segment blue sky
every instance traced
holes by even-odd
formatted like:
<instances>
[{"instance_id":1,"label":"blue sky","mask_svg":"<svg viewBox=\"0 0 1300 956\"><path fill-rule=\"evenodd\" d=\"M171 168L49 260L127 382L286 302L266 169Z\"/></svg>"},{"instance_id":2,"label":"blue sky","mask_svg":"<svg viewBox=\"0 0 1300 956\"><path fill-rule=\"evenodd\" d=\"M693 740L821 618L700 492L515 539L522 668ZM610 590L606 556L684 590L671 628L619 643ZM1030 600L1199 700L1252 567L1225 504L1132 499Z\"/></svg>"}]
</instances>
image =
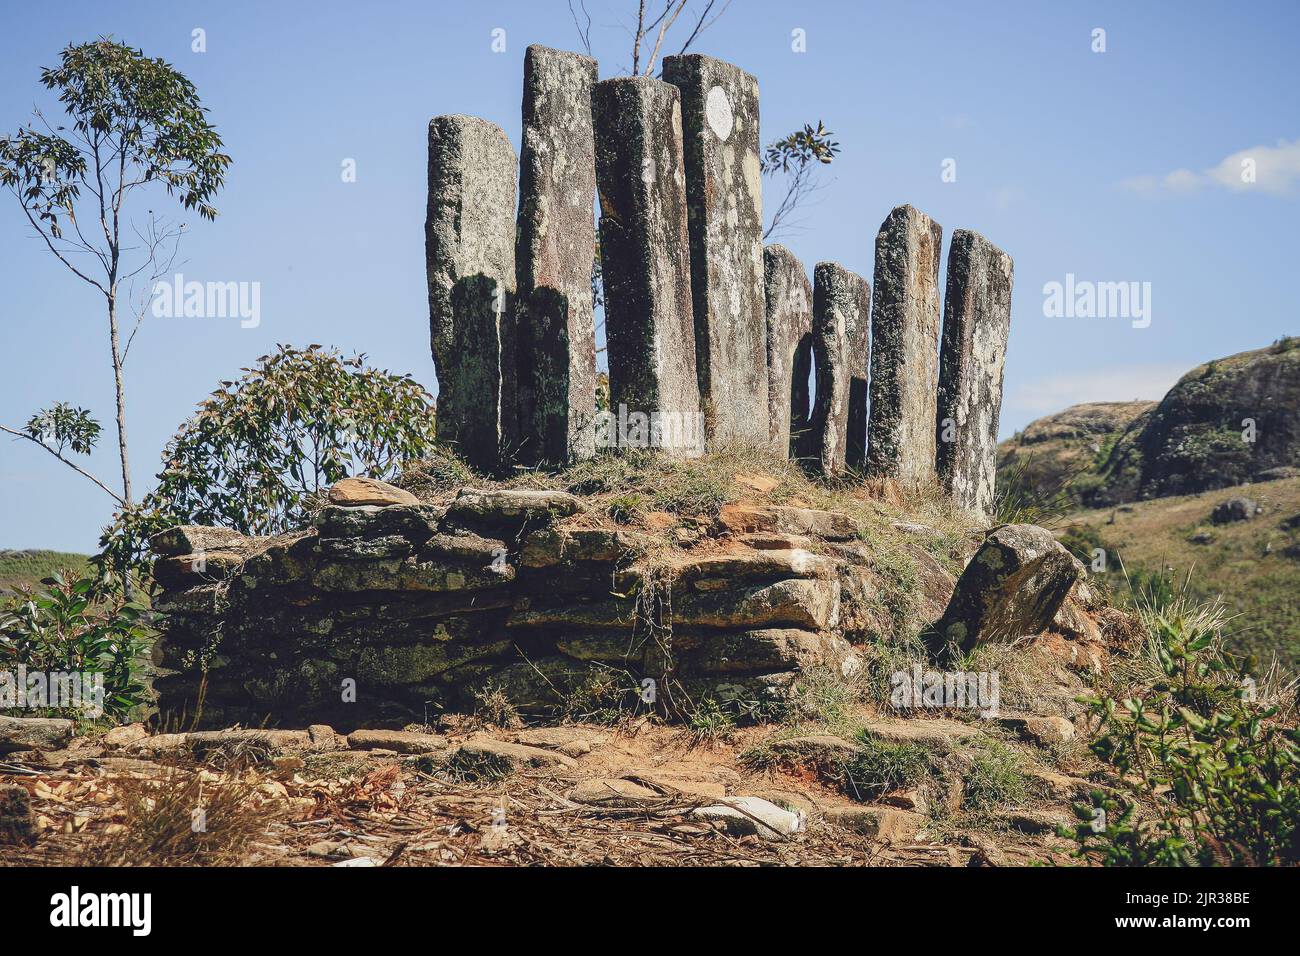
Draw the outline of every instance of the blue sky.
<instances>
[{"instance_id":1,"label":"blue sky","mask_svg":"<svg viewBox=\"0 0 1300 956\"><path fill-rule=\"evenodd\" d=\"M1300 3L966 2L735 2L693 48L735 62L760 78L764 142L819 119L835 132L842 151L797 230L781 238L808 266L828 258L870 277L874 235L891 206L910 201L944 225L978 230L1015 257L1016 277L1003 432L1077 401L1157 397L1192 365L1298 333L1294 220L1300 208L1300 116L1295 109L1300 42ZM193 79L233 159L215 223L191 222L179 265L188 279L261 283L261 323L256 329L219 319L149 319L138 335L127 366L129 428L137 493L149 485L166 440L204 395L279 343L334 345L436 387L428 343L423 250L426 121L441 113L471 113L494 120L518 143L523 50L531 43L578 49L567 0L520 2L228 3L70 2L12 9L0 38L0 132L14 131L37 105L56 113L37 77L66 44L109 34L170 62ZM0 422L17 428L36 409L64 399L95 410L107 430L88 467L107 479L115 473L111 377L102 305L33 239L12 196L0 194ZM103 493L34 446L0 437L0 545L90 551L112 508ZM1083 280L1150 282L1151 324L1139 329L1126 319L1046 318L1042 286L1069 274ZM634 0L587 0L602 78L628 68ZM1244 187L1235 173L1241 156L1257 158L1259 179ZM191 51L193 29L205 30L207 52ZM942 163L956 159L956 182L941 180ZM795 29L806 31L806 53L791 50ZM1095 28L1105 29L1106 52L1092 52ZM491 50L495 28L505 30L505 53ZM356 182L341 181L346 159L356 162Z\"/></svg>"}]
</instances>

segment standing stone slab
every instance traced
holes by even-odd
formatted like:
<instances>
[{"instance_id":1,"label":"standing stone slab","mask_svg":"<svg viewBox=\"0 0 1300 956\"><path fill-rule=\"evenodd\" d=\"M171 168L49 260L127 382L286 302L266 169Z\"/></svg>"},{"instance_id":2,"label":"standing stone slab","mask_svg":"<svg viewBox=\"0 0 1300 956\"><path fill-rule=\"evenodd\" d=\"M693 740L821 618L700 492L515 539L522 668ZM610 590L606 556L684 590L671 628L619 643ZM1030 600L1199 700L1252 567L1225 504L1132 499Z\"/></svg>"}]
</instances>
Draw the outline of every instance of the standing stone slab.
<instances>
[{"instance_id":1,"label":"standing stone slab","mask_svg":"<svg viewBox=\"0 0 1300 956\"><path fill-rule=\"evenodd\" d=\"M588 57L534 45L527 48L524 65L523 125L516 265L518 274L517 315L518 336L520 460L527 465L564 464L594 456L596 366L591 275L595 246L594 206L595 178L591 91L597 77L597 62Z\"/></svg>"},{"instance_id":2,"label":"standing stone slab","mask_svg":"<svg viewBox=\"0 0 1300 956\"><path fill-rule=\"evenodd\" d=\"M764 294L764 279L758 83L754 77L732 65L707 56L694 54L664 58L663 78L681 90L697 370L709 441L762 445L769 441Z\"/></svg>"},{"instance_id":3,"label":"standing stone slab","mask_svg":"<svg viewBox=\"0 0 1300 956\"><path fill-rule=\"evenodd\" d=\"M993 513L997 454L997 438L1011 310L1013 259L975 232L957 229L953 234L949 250L940 367L936 432L937 455L936 464L940 479L956 505L986 519Z\"/></svg>"},{"instance_id":4,"label":"standing stone slab","mask_svg":"<svg viewBox=\"0 0 1300 956\"><path fill-rule=\"evenodd\" d=\"M847 468L859 472L865 470L868 444L869 404L869 377L871 346L871 317L872 291L870 283L853 273L846 273L848 280L844 307L848 312L847 337L849 377L848 404L846 419L845 463Z\"/></svg>"},{"instance_id":5,"label":"standing stone slab","mask_svg":"<svg viewBox=\"0 0 1300 956\"><path fill-rule=\"evenodd\" d=\"M793 442L803 442L810 426L810 404L809 381L812 368L812 290L802 263L784 245L772 244L764 249L765 275L765 313L767 337L768 400L770 427L769 433L774 452L782 457L791 457Z\"/></svg>"},{"instance_id":6,"label":"standing stone slab","mask_svg":"<svg viewBox=\"0 0 1300 956\"><path fill-rule=\"evenodd\" d=\"M433 355L439 384L437 403L438 438L454 444L472 465L490 471L501 469L515 439L515 361L512 311L515 288L515 199L517 159L505 134L498 126L473 116L436 116L429 124L428 196L426 227L426 257Z\"/></svg>"},{"instance_id":7,"label":"standing stone slab","mask_svg":"<svg viewBox=\"0 0 1300 956\"><path fill-rule=\"evenodd\" d=\"M872 325L869 443L867 465L873 475L892 478L909 485L928 485L935 477L935 422L940 321L938 281L943 228L909 204L895 208L883 223L875 243L875 297Z\"/></svg>"},{"instance_id":8,"label":"standing stone slab","mask_svg":"<svg viewBox=\"0 0 1300 956\"><path fill-rule=\"evenodd\" d=\"M833 262L817 263L814 272L813 314L813 350L816 361L816 395L811 432L815 441L811 454L825 474L838 474L848 467L861 468L865 452L867 419L866 412L871 287L864 279Z\"/></svg>"},{"instance_id":9,"label":"standing stone slab","mask_svg":"<svg viewBox=\"0 0 1300 956\"><path fill-rule=\"evenodd\" d=\"M702 417L696 369L680 102L677 87L648 77L610 79L594 85L593 104L597 142L596 165L601 210L600 232L606 299L606 331L610 375L611 415L597 418L597 446L656 447L680 455L695 456L703 451Z\"/></svg>"}]
</instances>

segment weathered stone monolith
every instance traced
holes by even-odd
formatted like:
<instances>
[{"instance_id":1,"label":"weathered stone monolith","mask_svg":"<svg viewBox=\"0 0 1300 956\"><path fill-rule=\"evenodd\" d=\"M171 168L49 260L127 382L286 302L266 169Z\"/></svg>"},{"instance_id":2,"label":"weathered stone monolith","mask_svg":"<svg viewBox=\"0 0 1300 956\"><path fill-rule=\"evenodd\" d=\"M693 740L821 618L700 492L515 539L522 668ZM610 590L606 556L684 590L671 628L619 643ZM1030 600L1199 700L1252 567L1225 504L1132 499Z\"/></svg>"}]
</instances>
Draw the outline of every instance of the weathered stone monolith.
<instances>
[{"instance_id":1,"label":"weathered stone monolith","mask_svg":"<svg viewBox=\"0 0 1300 956\"><path fill-rule=\"evenodd\" d=\"M811 416L809 382L812 366L812 290L802 263L784 245L772 244L764 248L765 274L765 313L767 336L768 400L772 449L781 457L791 457L793 441L801 441L808 431Z\"/></svg>"},{"instance_id":2,"label":"weathered stone monolith","mask_svg":"<svg viewBox=\"0 0 1300 956\"><path fill-rule=\"evenodd\" d=\"M593 106L596 134L596 167L601 209L600 232L606 303L606 333L610 374L611 410L597 419L597 446L654 447L680 455L695 456L703 451L702 417L696 369L680 101L678 88L649 77L608 79L594 85Z\"/></svg>"},{"instance_id":3,"label":"weathered stone monolith","mask_svg":"<svg viewBox=\"0 0 1300 956\"><path fill-rule=\"evenodd\" d=\"M958 229L953 234L949 248L939 380L936 434L938 475L956 505L986 519L993 513L997 454L997 438L1011 310L1013 259L975 232Z\"/></svg>"},{"instance_id":4,"label":"weathered stone monolith","mask_svg":"<svg viewBox=\"0 0 1300 956\"><path fill-rule=\"evenodd\" d=\"M516 264L518 283L516 315L518 334L520 461L526 465L565 464L592 457L595 450L596 367L591 276L595 245L594 206L595 178L591 91L597 77L597 61L583 55L532 45L525 53L522 142Z\"/></svg>"},{"instance_id":5,"label":"weathered stone monolith","mask_svg":"<svg viewBox=\"0 0 1300 956\"><path fill-rule=\"evenodd\" d=\"M909 204L895 208L886 218L876 238L870 379L870 414L867 470L874 475L891 478L908 485L928 485L935 477L935 424L940 320L938 278L943 228Z\"/></svg>"},{"instance_id":6,"label":"weathered stone monolith","mask_svg":"<svg viewBox=\"0 0 1300 956\"><path fill-rule=\"evenodd\" d=\"M663 78L681 91L697 370L709 441L765 445L769 439L767 384L758 84L754 77L732 65L700 54L664 58Z\"/></svg>"},{"instance_id":7,"label":"weathered stone monolith","mask_svg":"<svg viewBox=\"0 0 1300 956\"><path fill-rule=\"evenodd\" d=\"M866 433L866 392L869 346L869 320L871 313L871 287L864 279L833 262L817 263L814 272L813 313L813 349L816 362L816 394L811 431L816 443L812 453L824 474L838 474L848 467L860 468L864 457Z\"/></svg>"},{"instance_id":8,"label":"weathered stone monolith","mask_svg":"<svg viewBox=\"0 0 1300 956\"><path fill-rule=\"evenodd\" d=\"M517 160L505 133L493 123L474 117L454 115L435 117L429 124L428 196L426 227L426 257L433 356L438 379L437 428L439 438L454 444L472 465L491 472L502 467L515 439L514 396L516 392L513 316L515 233L515 199Z\"/></svg>"}]
</instances>

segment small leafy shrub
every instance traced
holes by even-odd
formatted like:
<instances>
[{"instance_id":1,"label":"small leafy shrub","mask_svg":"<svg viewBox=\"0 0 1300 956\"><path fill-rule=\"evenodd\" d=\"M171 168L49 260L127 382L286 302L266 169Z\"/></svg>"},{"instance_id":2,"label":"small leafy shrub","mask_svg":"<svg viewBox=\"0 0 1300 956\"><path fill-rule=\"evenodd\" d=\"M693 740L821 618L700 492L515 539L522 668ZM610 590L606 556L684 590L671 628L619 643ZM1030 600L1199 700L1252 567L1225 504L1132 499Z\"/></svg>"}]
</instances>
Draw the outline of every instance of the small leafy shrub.
<instances>
[{"instance_id":1,"label":"small leafy shrub","mask_svg":"<svg viewBox=\"0 0 1300 956\"><path fill-rule=\"evenodd\" d=\"M1263 706L1244 670L1223 651L1217 632L1219 613L1176 600L1163 609L1150 609L1143 615L1150 637L1150 657L1158 669L1156 680L1120 700L1099 697L1085 701L1100 724L1100 735L1091 748L1125 783L1128 793L1093 792L1090 805L1074 807L1081 822L1073 834L1079 856L1108 865L1289 865L1300 863L1300 732L1278 721L1278 706ZM1139 805L1149 802L1154 809L1140 815Z\"/></svg>"},{"instance_id":2,"label":"small leafy shrub","mask_svg":"<svg viewBox=\"0 0 1300 956\"><path fill-rule=\"evenodd\" d=\"M136 507L122 511L100 541L109 568L145 567L148 533L182 523L217 525L252 535L280 534L304 524L310 503L333 483L355 474L391 480L406 460L431 460L435 449L435 409L432 397L413 379L366 366L364 355L348 357L315 345L302 350L281 345L238 380L228 381L202 403L167 445L157 487Z\"/></svg>"},{"instance_id":3,"label":"small leafy shrub","mask_svg":"<svg viewBox=\"0 0 1300 956\"><path fill-rule=\"evenodd\" d=\"M146 608L124 599L112 578L89 577L73 578L58 573L45 580L45 590L21 592L0 605L0 668L12 672L21 664L29 672L103 675L105 716L122 718L148 702L147 691L140 678L145 657L153 637Z\"/></svg>"}]
</instances>

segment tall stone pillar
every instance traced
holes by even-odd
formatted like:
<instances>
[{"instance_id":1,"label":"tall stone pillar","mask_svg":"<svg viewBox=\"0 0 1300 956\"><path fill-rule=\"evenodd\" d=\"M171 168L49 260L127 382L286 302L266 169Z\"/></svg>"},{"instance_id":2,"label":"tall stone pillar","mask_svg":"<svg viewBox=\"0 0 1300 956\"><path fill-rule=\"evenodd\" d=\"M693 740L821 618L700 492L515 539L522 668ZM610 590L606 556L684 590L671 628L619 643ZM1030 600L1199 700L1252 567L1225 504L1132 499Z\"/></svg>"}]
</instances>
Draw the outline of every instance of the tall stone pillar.
<instances>
[{"instance_id":1,"label":"tall stone pillar","mask_svg":"<svg viewBox=\"0 0 1300 956\"><path fill-rule=\"evenodd\" d=\"M939 380L936 434L938 475L957 506L987 520L994 512L998 429L1011 310L1013 259L976 232L958 229L953 233L949 250Z\"/></svg>"},{"instance_id":2,"label":"tall stone pillar","mask_svg":"<svg viewBox=\"0 0 1300 956\"><path fill-rule=\"evenodd\" d=\"M763 229L760 159L758 83L754 77L731 64L703 55L693 54L664 58L663 78L681 90L697 370L709 441L765 445L769 439L764 298Z\"/></svg>"},{"instance_id":3,"label":"tall stone pillar","mask_svg":"<svg viewBox=\"0 0 1300 956\"><path fill-rule=\"evenodd\" d=\"M814 272L813 313L813 350L816 362L816 395L810 431L814 442L811 453L825 475L839 474L849 467L861 467L866 430L865 393L871 307L871 287L865 280L834 262L817 263ZM850 427L862 429L862 435L851 436ZM864 403L855 414L854 403Z\"/></svg>"},{"instance_id":4,"label":"tall stone pillar","mask_svg":"<svg viewBox=\"0 0 1300 956\"><path fill-rule=\"evenodd\" d=\"M812 291L803 264L786 248L778 243L764 248L765 274L765 315L767 334L768 402L772 449L782 457L791 457L793 441L806 441L811 415L809 382L812 369Z\"/></svg>"},{"instance_id":5,"label":"tall stone pillar","mask_svg":"<svg viewBox=\"0 0 1300 956\"><path fill-rule=\"evenodd\" d=\"M516 159L513 149L502 129L480 118L453 115L436 117L429 123L428 198L426 225L426 255L432 350L439 386L437 401L437 431L439 438L454 445L474 467L490 472L503 468L515 440L515 361L513 325Z\"/></svg>"},{"instance_id":6,"label":"tall stone pillar","mask_svg":"<svg viewBox=\"0 0 1300 956\"><path fill-rule=\"evenodd\" d=\"M596 134L596 168L601 207L600 232L606 303L606 334L610 375L611 414L597 421L597 446L652 447L690 457L703 452L702 416L696 366L680 100L677 87L649 77L627 77L596 83L592 99Z\"/></svg>"},{"instance_id":7,"label":"tall stone pillar","mask_svg":"<svg viewBox=\"0 0 1300 956\"><path fill-rule=\"evenodd\" d=\"M533 45L525 52L522 142L516 264L518 283L516 316L518 331L520 461L529 465L561 465L592 457L595 447L596 366L591 277L595 246L594 204L595 176L591 90L597 79L597 62L589 57Z\"/></svg>"},{"instance_id":8,"label":"tall stone pillar","mask_svg":"<svg viewBox=\"0 0 1300 956\"><path fill-rule=\"evenodd\" d=\"M909 204L895 208L883 223L876 239L870 387L870 410L867 470L875 476L892 478L909 485L928 485L935 477L935 422L940 321L937 283L943 228Z\"/></svg>"}]
</instances>

